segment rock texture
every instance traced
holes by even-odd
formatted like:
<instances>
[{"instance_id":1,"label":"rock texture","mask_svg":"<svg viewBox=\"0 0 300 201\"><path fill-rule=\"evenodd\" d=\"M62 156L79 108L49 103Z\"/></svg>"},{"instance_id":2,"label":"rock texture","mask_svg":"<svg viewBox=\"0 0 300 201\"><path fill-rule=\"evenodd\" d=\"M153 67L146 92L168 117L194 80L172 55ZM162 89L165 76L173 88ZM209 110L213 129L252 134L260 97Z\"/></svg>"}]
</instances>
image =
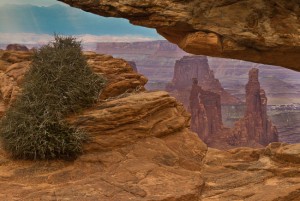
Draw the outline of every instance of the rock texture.
<instances>
[{"instance_id":1,"label":"rock texture","mask_svg":"<svg viewBox=\"0 0 300 201\"><path fill-rule=\"evenodd\" d=\"M4 153L0 151L0 200L34 200L38 199L45 200L97 200L110 201L129 200L138 201L163 200L167 201L178 200L198 200L204 184L200 171L202 162L206 152L206 145L200 141L196 135L188 130L189 115L187 115L182 106L176 102L175 98L170 97L166 92L146 92L139 94L129 94L125 97L113 100L109 100L71 118L70 123L77 125L89 132L91 136L90 142L85 145L83 155L73 162L55 161L43 162L13 161L7 158Z\"/></svg>"},{"instance_id":2,"label":"rock texture","mask_svg":"<svg viewBox=\"0 0 300 201\"><path fill-rule=\"evenodd\" d=\"M132 82L134 76L142 87L146 79L134 72L127 63L123 60L89 52L85 53L92 68L99 73L104 73L108 80L107 93L109 86L120 82L121 77L129 91L125 93L121 86L119 91L110 90L113 94L106 99L100 98L96 105L66 119L70 123L88 131L90 135L90 141L84 145L84 154L73 161L54 160L50 161L19 161L10 159L0 146L0 199L5 201L20 200L32 201L37 200L73 200L78 201L85 200L90 201L94 200L113 201L127 200L138 201L189 201L212 200L260 200L271 201L288 200L295 201L299 196L300 184L300 149L299 144L291 145L274 143L263 149L256 150L248 148L241 148L225 152L209 148L199 139L197 135L189 130L190 115L184 110L183 105L178 102L166 92L146 92L142 90L132 90L136 85L128 85L125 81ZM1 69L9 69L12 65L23 64L26 60L12 63L1 60ZM16 70L12 75L22 74L20 70ZM24 64L23 70L29 66Z\"/></svg>"},{"instance_id":3,"label":"rock texture","mask_svg":"<svg viewBox=\"0 0 300 201\"><path fill-rule=\"evenodd\" d=\"M143 91L145 90L144 86L147 82L147 78L142 75L135 72L130 64L122 59L115 59L111 56L107 55L100 55L93 52L85 52L84 55L88 58L88 63L91 67L96 73L103 74L107 78L107 82L106 86L103 90L100 97L102 99L106 99L110 97L114 97L126 93L137 91Z\"/></svg>"},{"instance_id":4,"label":"rock texture","mask_svg":"<svg viewBox=\"0 0 300 201\"><path fill-rule=\"evenodd\" d=\"M271 142L278 142L278 135L276 127L272 123L268 118L267 113L267 98L263 89L260 88L260 84L258 80L258 69L254 68L249 71L249 80L246 86L246 110L244 118L238 121L235 126L233 130L234 135L233 137L237 139L236 143L241 145L253 141L260 144L265 145L269 144Z\"/></svg>"},{"instance_id":5,"label":"rock texture","mask_svg":"<svg viewBox=\"0 0 300 201\"><path fill-rule=\"evenodd\" d=\"M199 200L201 189L205 186L200 172L203 159L207 150L206 146L189 128L190 116L178 102L166 92L143 92L143 90L135 90L136 86L142 87L146 82L146 78L134 72L127 62L105 55L100 55L87 51L85 55L94 71L103 74L107 79L108 84L102 93L98 104L66 119L71 124L87 131L90 136L90 141L84 145L84 154L76 160L71 162L61 161L36 162L24 161L14 161L9 159L0 146L0 200L71 200L102 200L106 201L133 200L163 200L167 201L178 200ZM24 74L30 63L24 61L16 64L7 63L8 69L17 69L13 75ZM12 66L24 63L28 64L17 68L12 68ZM11 79L15 87L19 87L16 80ZM7 77L7 69L3 75Z\"/></svg>"},{"instance_id":6,"label":"rock texture","mask_svg":"<svg viewBox=\"0 0 300 201\"><path fill-rule=\"evenodd\" d=\"M191 129L198 134L198 135L204 142L208 142L217 135L219 135L223 128L221 109L221 96L216 93L208 91L203 90L198 84L198 79L194 78L192 87L189 99L191 100L189 106L191 113Z\"/></svg>"},{"instance_id":7,"label":"rock texture","mask_svg":"<svg viewBox=\"0 0 300 201\"><path fill-rule=\"evenodd\" d=\"M220 95L212 92L203 90L199 85L198 87L197 79L194 80L190 96L190 103L189 107L191 114L191 129L198 134L201 139L211 147L222 149L230 149L234 147L240 147L242 146L259 148L267 145L272 142L278 142L279 139L277 129L269 119L267 112L267 98L263 89L260 88L260 84L258 80L258 69L255 68L249 71L249 81L246 87L246 109L244 117L240 119L235 123L233 128L227 128L223 126Z\"/></svg>"},{"instance_id":8,"label":"rock texture","mask_svg":"<svg viewBox=\"0 0 300 201\"><path fill-rule=\"evenodd\" d=\"M75 125L87 131L93 138L96 137L93 147L89 145L89 149L93 149L104 150L119 147L122 145L131 144L140 139L148 137L161 137L169 135L176 131L180 131L189 127L189 123L190 115L184 110L183 106L178 104L175 98L171 97L165 92L154 92L150 93L140 93L134 94L113 100L101 102L93 108L73 117L69 119L70 124ZM160 118L162 116L165 118Z\"/></svg>"},{"instance_id":9,"label":"rock texture","mask_svg":"<svg viewBox=\"0 0 300 201\"><path fill-rule=\"evenodd\" d=\"M172 91L177 90L177 94L184 93L181 95L179 95L184 104L187 105L187 95L186 100L182 100L187 92L188 95L191 89L191 85L193 78L197 79L200 86L205 90L213 92L219 94L221 97L222 104L228 104L232 105L241 103L241 101L227 92L221 85L218 79L215 78L214 73L209 67L207 57L205 56L185 56L176 62L174 68L174 73L172 81L167 87L167 91Z\"/></svg>"},{"instance_id":10,"label":"rock texture","mask_svg":"<svg viewBox=\"0 0 300 201\"><path fill-rule=\"evenodd\" d=\"M299 144L294 145L290 145L278 143L273 143L263 149L240 148L229 150L226 152L209 148L205 158L205 163L203 167L202 174L206 182L201 198L202 201L219 201L217 200L228 201L236 200L251 201L261 200L264 201L295 201L299 200L300 194L300 177L299 164L300 148Z\"/></svg>"},{"instance_id":11,"label":"rock texture","mask_svg":"<svg viewBox=\"0 0 300 201\"><path fill-rule=\"evenodd\" d=\"M230 0L215 1L211 0L190 0L186 1L180 0L148 0L143 2L132 0L120 0L112 1L108 0L98 1L82 0L84 1L63 0L59 0L72 6L77 7L89 12L103 16L127 18L132 24L155 28L163 36L189 53L246 60L261 63L277 65L300 71L300 60L299 56L300 48L300 11L299 0L293 0L289 1L281 0L250 0L246 1Z\"/></svg>"},{"instance_id":12,"label":"rock texture","mask_svg":"<svg viewBox=\"0 0 300 201\"><path fill-rule=\"evenodd\" d=\"M91 67L96 73L103 74L107 79L107 83L101 94L101 99L118 96L122 94L137 91L141 91L145 90L144 86L147 82L147 78L135 72L131 66L128 63L121 59L115 59L111 56L107 55L103 55L97 54L93 52L85 52L84 54L88 60L88 63ZM33 52L2 51L0 54L0 112L1 115L8 105L12 102L21 91L19 87L21 83L25 73L28 69L30 65L30 59Z\"/></svg>"}]
</instances>

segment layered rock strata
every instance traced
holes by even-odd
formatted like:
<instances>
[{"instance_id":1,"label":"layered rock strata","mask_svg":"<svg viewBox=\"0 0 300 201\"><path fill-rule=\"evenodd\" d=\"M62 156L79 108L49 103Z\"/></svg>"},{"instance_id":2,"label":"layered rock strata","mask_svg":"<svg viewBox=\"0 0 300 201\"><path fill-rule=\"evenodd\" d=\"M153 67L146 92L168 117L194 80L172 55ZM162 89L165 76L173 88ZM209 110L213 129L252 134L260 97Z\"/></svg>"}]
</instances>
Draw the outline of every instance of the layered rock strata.
<instances>
[{"instance_id":1,"label":"layered rock strata","mask_svg":"<svg viewBox=\"0 0 300 201\"><path fill-rule=\"evenodd\" d=\"M112 1L108 0L96 1L84 0L80 1L66 0L59 0L70 5L101 16L127 18L133 24L152 28L156 28L157 32L171 42L176 44L189 53L218 57L239 59L261 63L276 65L300 71L300 60L299 56L300 48L300 11L299 0L273 0L269 1L263 0L250 0L246 1L230 0L215 1L209 0L190 0L186 1L180 0L160 0L152 1L118 0Z\"/></svg>"},{"instance_id":2,"label":"layered rock strata","mask_svg":"<svg viewBox=\"0 0 300 201\"><path fill-rule=\"evenodd\" d=\"M296 201L299 196L300 182L300 149L299 144L291 145L274 143L263 149L241 148L225 152L209 148L199 139L197 135L189 130L190 115L184 110L183 106L165 92L149 92L134 90L124 93L122 89L118 92L112 90L113 94L106 99L100 98L98 104L66 119L70 122L90 132L90 142L84 145L84 154L73 161L54 160L50 161L21 161L10 159L0 145L0 200L88 200L118 201L122 200L143 201L187 201L210 200L259 200L272 201L287 200ZM125 61L104 55L99 55L90 52L85 54L93 68L107 77L109 83L119 83L122 75L124 81L132 81L133 76L143 85L145 79L131 70ZM1 59L0 68L5 69L13 64L8 62L4 65ZM132 85L125 84L130 91Z\"/></svg>"},{"instance_id":3,"label":"layered rock strata","mask_svg":"<svg viewBox=\"0 0 300 201\"><path fill-rule=\"evenodd\" d=\"M100 42L96 44L96 52L102 54L107 54L112 55L115 57L122 58L128 61L134 61L140 73L146 76L149 80L149 82L146 86L146 88L151 89L157 89L157 83L164 86L167 82L170 82L172 78L175 61L188 54L183 51L176 45L169 42L165 40L156 40L158 41L134 42L112 42L100 43ZM164 90L164 87L158 89L160 90Z\"/></svg>"},{"instance_id":4,"label":"layered rock strata","mask_svg":"<svg viewBox=\"0 0 300 201\"><path fill-rule=\"evenodd\" d=\"M135 94L128 94L124 97L105 101L75 116L70 117L69 122L87 131L90 136L90 142L84 145L84 154L73 162L59 161L40 162L20 161L10 160L0 148L0 200L19 200L17 199L32 200L38 199L45 200L51 200L55 199L62 200L97 200L110 201L131 200L135 201L168 200L198 200L204 185L204 181L200 172L203 159L206 152L206 146L195 134L188 130L189 116L175 98L170 97L166 92L142 92Z\"/></svg>"},{"instance_id":5,"label":"layered rock strata","mask_svg":"<svg viewBox=\"0 0 300 201\"><path fill-rule=\"evenodd\" d=\"M86 56L88 63L93 70L97 73L104 75L106 77L107 81L106 87L103 90L100 97L102 99L106 99L110 97L120 96L119 95L136 91L143 91L145 90L144 86L147 82L147 78L140 74L134 72L133 68L128 63L121 59L113 59L113 57L108 55L102 55L91 52L85 52L84 55ZM13 101L20 92L20 87L25 73L28 69L31 63L32 52L1 51L0 54L0 103L1 107L0 111L4 111L7 106Z\"/></svg>"},{"instance_id":6,"label":"layered rock strata","mask_svg":"<svg viewBox=\"0 0 300 201\"><path fill-rule=\"evenodd\" d=\"M234 138L237 138L237 144L244 144L253 141L263 145L267 145L271 142L278 142L278 135L276 127L272 123L268 118L267 113L267 98L264 90L260 88L260 84L258 80L258 69L254 68L249 71L249 80L246 86L246 110L244 118L243 118L237 122L233 130Z\"/></svg>"},{"instance_id":7,"label":"layered rock strata","mask_svg":"<svg viewBox=\"0 0 300 201\"><path fill-rule=\"evenodd\" d=\"M145 92L136 89L137 85L141 90L146 82L146 78L134 72L130 65L122 59L115 59L110 56L86 52L85 54L92 69L97 73L103 74L107 79L107 85L99 98L99 102L94 106L66 119L71 124L85 130L90 136L89 142L84 145L84 154L73 162L55 161L44 162L16 161L10 160L0 145L0 199L9 201L18 199L33 200L37 199L48 200L58 199L119 201L120 200L181 200L185 199L197 200L204 185L200 172L202 162L207 149L206 145L193 133L189 129L190 116L178 102L166 92ZM28 70L28 64L21 67L13 74L16 78ZM11 65L19 64L6 63L2 69L9 69ZM15 87L19 87L14 78L9 81L14 82ZM7 71L1 76L7 76Z\"/></svg>"},{"instance_id":8,"label":"layered rock strata","mask_svg":"<svg viewBox=\"0 0 300 201\"><path fill-rule=\"evenodd\" d=\"M198 134L199 137L205 142L209 142L213 137L217 135L221 132L223 127L221 109L221 100L220 95L213 92L203 90L198 84L198 80L194 78L192 87L190 95L190 105L189 105L191 113L191 129Z\"/></svg>"},{"instance_id":9,"label":"layered rock strata","mask_svg":"<svg viewBox=\"0 0 300 201\"><path fill-rule=\"evenodd\" d=\"M188 101L187 97L183 99L186 95L190 93L192 80L195 78L197 79L199 84L204 90L209 91L216 93L220 95L222 104L240 104L241 101L227 92L221 85L218 79L215 78L214 73L209 67L207 57L205 56L185 56L176 62L174 68L174 73L172 81L167 87L166 89L171 92L175 90L178 92L174 92L175 98L178 93L179 95L179 100L183 102L186 105L188 105ZM179 94L182 93L182 95Z\"/></svg>"},{"instance_id":10,"label":"layered rock strata","mask_svg":"<svg viewBox=\"0 0 300 201\"><path fill-rule=\"evenodd\" d=\"M261 200L268 201L298 201L300 194L300 176L299 165L300 148L299 144L291 145L277 143L273 143L262 149L238 148L226 151L226 152L210 148L209 148L205 158L202 174L206 182L201 197L201 201L215 201L219 200L226 201L238 200L251 201Z\"/></svg>"}]
</instances>

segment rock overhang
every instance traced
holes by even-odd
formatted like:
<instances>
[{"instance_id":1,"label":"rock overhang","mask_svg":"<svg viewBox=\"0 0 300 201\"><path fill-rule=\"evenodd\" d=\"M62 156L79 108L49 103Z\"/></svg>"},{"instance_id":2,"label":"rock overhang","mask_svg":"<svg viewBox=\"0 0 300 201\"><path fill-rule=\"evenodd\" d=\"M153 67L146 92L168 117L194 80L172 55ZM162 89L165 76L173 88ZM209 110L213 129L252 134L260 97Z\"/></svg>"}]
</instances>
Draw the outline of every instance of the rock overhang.
<instances>
[{"instance_id":1,"label":"rock overhang","mask_svg":"<svg viewBox=\"0 0 300 201\"><path fill-rule=\"evenodd\" d=\"M194 54L237 59L280 66L298 71L300 71L300 2L297 0L288 1L280 0L276 1L254 0L241 1L231 0L214 1L210 0L199 1L197 0L161 0L149 1L119 0L111 1L107 0L97 1L81 0L83 1L63 0L58 0L72 6L101 16L126 18L133 24L156 29L158 33L187 52Z\"/></svg>"}]
</instances>

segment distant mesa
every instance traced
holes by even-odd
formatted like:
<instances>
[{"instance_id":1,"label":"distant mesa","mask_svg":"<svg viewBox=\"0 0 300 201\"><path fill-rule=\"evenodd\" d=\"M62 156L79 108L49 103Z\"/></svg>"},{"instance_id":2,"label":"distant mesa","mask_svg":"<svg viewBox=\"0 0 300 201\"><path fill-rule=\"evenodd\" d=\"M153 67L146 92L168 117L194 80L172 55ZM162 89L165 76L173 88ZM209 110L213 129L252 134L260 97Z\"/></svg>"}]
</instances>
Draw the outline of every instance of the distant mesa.
<instances>
[{"instance_id":1,"label":"distant mesa","mask_svg":"<svg viewBox=\"0 0 300 201\"><path fill-rule=\"evenodd\" d=\"M7 44L6 50L9 51L29 51L29 50L25 45L17 44L9 44L8 46Z\"/></svg>"},{"instance_id":2,"label":"distant mesa","mask_svg":"<svg viewBox=\"0 0 300 201\"><path fill-rule=\"evenodd\" d=\"M134 72L138 72L136 63L133 61L127 61L127 62L132 68Z\"/></svg>"},{"instance_id":3,"label":"distant mesa","mask_svg":"<svg viewBox=\"0 0 300 201\"><path fill-rule=\"evenodd\" d=\"M191 89L191 85L193 78L197 79L200 86L205 90L210 91L216 93L220 95L222 104L229 105L240 104L241 102L239 99L232 95L224 89L218 79L215 78L214 72L210 69L207 58L206 56L184 56L184 57L176 61L174 69L174 73L173 78L171 83L167 85L166 90L173 93L174 96L179 98L180 101L187 106L189 102L188 98Z\"/></svg>"}]
</instances>

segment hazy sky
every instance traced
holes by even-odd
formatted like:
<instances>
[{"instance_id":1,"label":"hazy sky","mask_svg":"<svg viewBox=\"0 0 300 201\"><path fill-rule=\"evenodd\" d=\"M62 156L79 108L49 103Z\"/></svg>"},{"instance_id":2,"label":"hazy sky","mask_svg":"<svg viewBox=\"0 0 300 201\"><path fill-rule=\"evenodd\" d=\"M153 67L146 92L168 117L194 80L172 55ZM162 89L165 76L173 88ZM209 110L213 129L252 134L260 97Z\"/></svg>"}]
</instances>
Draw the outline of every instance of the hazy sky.
<instances>
[{"instance_id":1,"label":"hazy sky","mask_svg":"<svg viewBox=\"0 0 300 201\"><path fill-rule=\"evenodd\" d=\"M57 4L63 5L64 4L55 0L0 0L0 6L7 4L30 4L40 6L47 6Z\"/></svg>"},{"instance_id":2,"label":"hazy sky","mask_svg":"<svg viewBox=\"0 0 300 201\"><path fill-rule=\"evenodd\" d=\"M109 37L111 37L113 41L126 40L131 40L137 39L137 41L146 40L152 40L163 39L160 35L156 33L156 30L132 25L126 19L114 18L107 18L92 14L69 6L55 0L0 0L0 43L23 41L27 41L29 35L33 39L37 38L42 39L46 35L53 35L53 33L76 36L83 35L88 35L89 40L92 39L104 39L109 41Z\"/></svg>"}]
</instances>

